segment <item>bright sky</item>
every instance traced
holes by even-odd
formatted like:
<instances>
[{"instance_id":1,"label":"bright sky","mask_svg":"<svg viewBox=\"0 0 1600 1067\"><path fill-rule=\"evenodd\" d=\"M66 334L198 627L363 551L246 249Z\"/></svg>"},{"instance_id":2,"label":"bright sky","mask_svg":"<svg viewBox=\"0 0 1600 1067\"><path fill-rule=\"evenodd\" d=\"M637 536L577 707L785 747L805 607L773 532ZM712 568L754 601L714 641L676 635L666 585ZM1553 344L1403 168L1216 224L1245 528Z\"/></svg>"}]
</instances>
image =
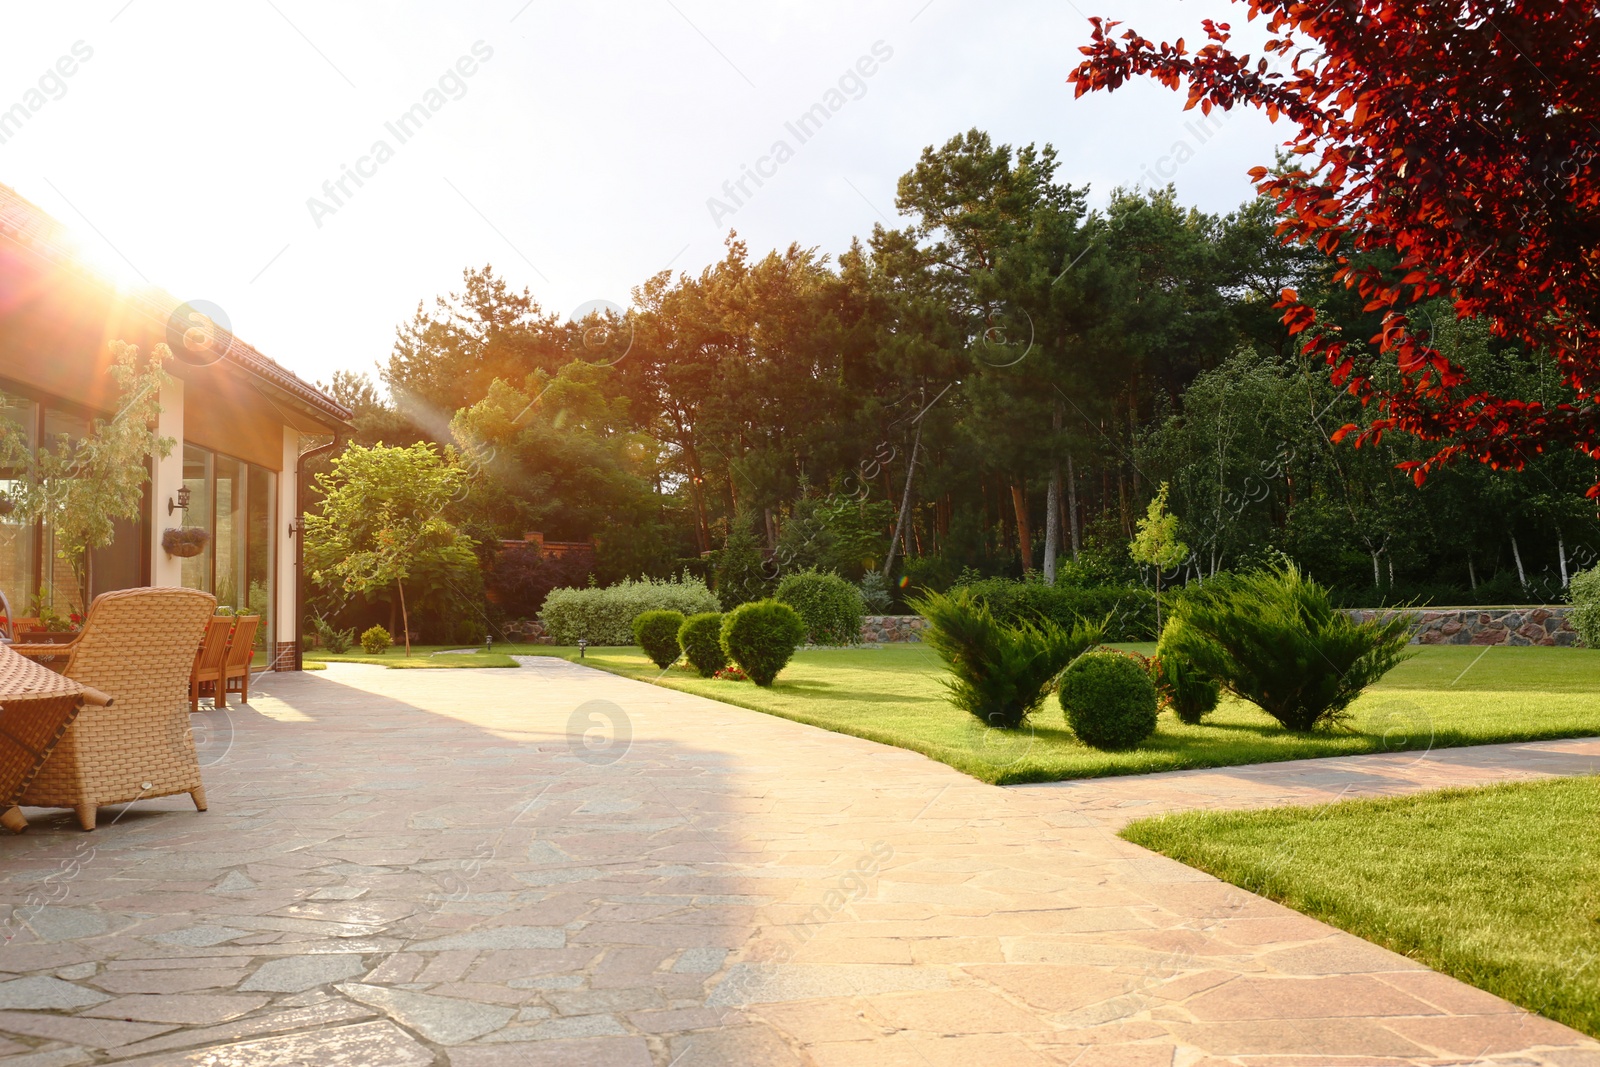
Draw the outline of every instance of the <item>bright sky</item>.
<instances>
[{"instance_id":1,"label":"bright sky","mask_svg":"<svg viewBox=\"0 0 1600 1067\"><path fill-rule=\"evenodd\" d=\"M719 258L730 226L758 253L796 241L834 254L893 214L894 184L924 148L976 125L1004 143L1053 142L1068 182L1092 185L1096 204L1116 185L1176 183L1182 199L1210 211L1230 210L1251 194L1246 174L1289 132L1241 110L1202 140L1178 95L1147 83L1074 101L1065 79L1088 36L1087 13L1118 17L1150 37L1199 39L1203 16L1244 18L1242 5L1145 0L631 0L583 4L536 0L352 3L323 0L85 0L69 4L8 4L0 54L0 113L21 103L30 113L19 129L0 126L0 179L65 223L97 260L136 282L141 275L183 300L208 299L225 310L237 334L304 377L325 380L335 368L372 370L418 303L457 287L463 267L488 263L562 317L598 299L627 306L631 288L662 268L695 272ZM819 103L828 115L796 133L786 127Z\"/></svg>"}]
</instances>

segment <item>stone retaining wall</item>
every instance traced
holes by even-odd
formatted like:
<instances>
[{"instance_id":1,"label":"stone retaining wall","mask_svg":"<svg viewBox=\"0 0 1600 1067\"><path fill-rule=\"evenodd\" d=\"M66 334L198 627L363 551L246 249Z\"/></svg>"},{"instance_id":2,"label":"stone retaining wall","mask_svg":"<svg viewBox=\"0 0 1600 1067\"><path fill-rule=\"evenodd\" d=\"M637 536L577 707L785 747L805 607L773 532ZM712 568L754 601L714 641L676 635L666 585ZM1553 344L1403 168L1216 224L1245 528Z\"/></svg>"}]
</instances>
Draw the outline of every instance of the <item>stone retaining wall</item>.
<instances>
[{"instance_id":1,"label":"stone retaining wall","mask_svg":"<svg viewBox=\"0 0 1600 1067\"><path fill-rule=\"evenodd\" d=\"M864 616L861 629L861 642L867 644L874 644L920 642L920 633L927 628L927 621L919 616Z\"/></svg>"},{"instance_id":2,"label":"stone retaining wall","mask_svg":"<svg viewBox=\"0 0 1600 1067\"><path fill-rule=\"evenodd\" d=\"M1418 610L1419 623L1411 643L1419 644L1575 646L1580 642L1569 618L1570 606L1525 606L1521 607L1456 608L1427 608ZM1370 610L1355 610L1350 613L1359 621L1390 613Z\"/></svg>"}]
</instances>

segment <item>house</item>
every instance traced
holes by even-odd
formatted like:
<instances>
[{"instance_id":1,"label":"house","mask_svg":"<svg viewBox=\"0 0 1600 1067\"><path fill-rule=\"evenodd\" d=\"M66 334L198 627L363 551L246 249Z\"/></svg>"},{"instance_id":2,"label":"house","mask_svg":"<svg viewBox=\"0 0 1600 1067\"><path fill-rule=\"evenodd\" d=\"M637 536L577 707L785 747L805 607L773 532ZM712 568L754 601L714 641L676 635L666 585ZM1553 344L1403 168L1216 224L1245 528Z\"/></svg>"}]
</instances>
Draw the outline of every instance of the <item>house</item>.
<instances>
[{"instance_id":1,"label":"house","mask_svg":"<svg viewBox=\"0 0 1600 1067\"><path fill-rule=\"evenodd\" d=\"M139 520L120 522L114 543L89 555L86 591L53 549L50 525L0 517L0 587L18 616L37 600L59 614L82 610L85 595L138 586L185 586L213 593L221 603L260 612L268 661L274 669L297 669L300 635L297 542L305 454L327 446L348 428L349 410L229 333L211 316L156 289L128 292L94 273L76 252L62 225L4 185L0 187L0 416L20 427L37 446L85 430L91 419L113 417L119 399L109 344L116 339L138 346L144 357L163 341L175 350L166 367L172 382L160 395L159 433L178 442L168 458L156 460ZM162 548L166 528L203 527L211 536L202 554L181 559Z\"/></svg>"}]
</instances>

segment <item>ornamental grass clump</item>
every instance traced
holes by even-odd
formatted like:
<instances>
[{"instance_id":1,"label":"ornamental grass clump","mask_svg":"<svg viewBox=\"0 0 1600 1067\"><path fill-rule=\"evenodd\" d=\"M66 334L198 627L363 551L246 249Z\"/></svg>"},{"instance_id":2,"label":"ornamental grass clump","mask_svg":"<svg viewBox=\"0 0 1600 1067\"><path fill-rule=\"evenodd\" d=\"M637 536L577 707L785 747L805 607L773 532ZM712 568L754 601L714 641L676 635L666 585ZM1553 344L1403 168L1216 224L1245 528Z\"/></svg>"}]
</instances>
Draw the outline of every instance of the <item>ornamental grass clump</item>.
<instances>
[{"instance_id":1,"label":"ornamental grass clump","mask_svg":"<svg viewBox=\"0 0 1600 1067\"><path fill-rule=\"evenodd\" d=\"M728 664L727 656L721 645L722 614L715 612L704 612L688 616L680 627L678 639L687 660L702 677L713 677Z\"/></svg>"},{"instance_id":2,"label":"ornamental grass clump","mask_svg":"<svg viewBox=\"0 0 1600 1067\"><path fill-rule=\"evenodd\" d=\"M1282 568L1239 575L1190 590L1173 611L1179 629L1163 638L1163 643L1223 689L1262 708L1289 730L1304 732L1344 724L1349 703L1405 658L1413 617L1405 611L1359 623L1333 605L1326 589L1305 576L1291 564Z\"/></svg>"},{"instance_id":3,"label":"ornamental grass clump","mask_svg":"<svg viewBox=\"0 0 1600 1067\"><path fill-rule=\"evenodd\" d=\"M1078 657L1061 673L1058 694L1068 724L1080 741L1096 749L1107 750L1132 749L1155 732L1158 714L1157 690L1146 665L1128 654L1110 649L1098 649Z\"/></svg>"},{"instance_id":4,"label":"ornamental grass clump","mask_svg":"<svg viewBox=\"0 0 1600 1067\"><path fill-rule=\"evenodd\" d=\"M787 605L774 600L762 600L741 604L724 616L720 638L723 651L757 686L770 687L778 673L786 666L805 635L805 626L798 613Z\"/></svg>"},{"instance_id":5,"label":"ornamental grass clump","mask_svg":"<svg viewBox=\"0 0 1600 1067\"><path fill-rule=\"evenodd\" d=\"M921 638L944 662L951 676L944 679L953 704L990 726L1003 729L1016 729L1043 701L1056 677L1073 659L1100 642L1104 630L1100 624L1078 620L1069 631L1046 620L1008 625L999 622L981 597L963 589L948 595L930 593L910 605L930 623Z\"/></svg>"},{"instance_id":6,"label":"ornamental grass clump","mask_svg":"<svg viewBox=\"0 0 1600 1067\"><path fill-rule=\"evenodd\" d=\"M636 643L642 648L657 667L665 670L678 660L682 653L678 635L685 621L685 614L671 610L653 610L642 613L633 620L632 628Z\"/></svg>"},{"instance_id":7,"label":"ornamental grass clump","mask_svg":"<svg viewBox=\"0 0 1600 1067\"><path fill-rule=\"evenodd\" d=\"M1152 674L1161 702L1172 710L1182 722L1192 725L1199 724L1207 714L1215 710L1220 700L1221 684L1200 670L1182 651L1184 624L1175 618L1167 623L1151 664Z\"/></svg>"}]
</instances>

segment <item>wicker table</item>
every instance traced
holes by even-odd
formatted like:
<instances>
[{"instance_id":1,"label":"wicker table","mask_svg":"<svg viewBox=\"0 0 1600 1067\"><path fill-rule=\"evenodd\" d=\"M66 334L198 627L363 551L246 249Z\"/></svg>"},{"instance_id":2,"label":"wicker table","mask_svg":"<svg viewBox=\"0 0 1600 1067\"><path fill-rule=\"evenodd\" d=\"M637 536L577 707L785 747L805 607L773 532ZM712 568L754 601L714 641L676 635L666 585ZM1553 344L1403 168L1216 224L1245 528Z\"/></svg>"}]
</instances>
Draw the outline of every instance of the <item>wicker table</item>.
<instances>
[{"instance_id":1,"label":"wicker table","mask_svg":"<svg viewBox=\"0 0 1600 1067\"><path fill-rule=\"evenodd\" d=\"M28 825L16 804L86 702L102 706L110 702L106 696L68 679L12 651L10 647L0 646L0 825L19 833Z\"/></svg>"}]
</instances>

